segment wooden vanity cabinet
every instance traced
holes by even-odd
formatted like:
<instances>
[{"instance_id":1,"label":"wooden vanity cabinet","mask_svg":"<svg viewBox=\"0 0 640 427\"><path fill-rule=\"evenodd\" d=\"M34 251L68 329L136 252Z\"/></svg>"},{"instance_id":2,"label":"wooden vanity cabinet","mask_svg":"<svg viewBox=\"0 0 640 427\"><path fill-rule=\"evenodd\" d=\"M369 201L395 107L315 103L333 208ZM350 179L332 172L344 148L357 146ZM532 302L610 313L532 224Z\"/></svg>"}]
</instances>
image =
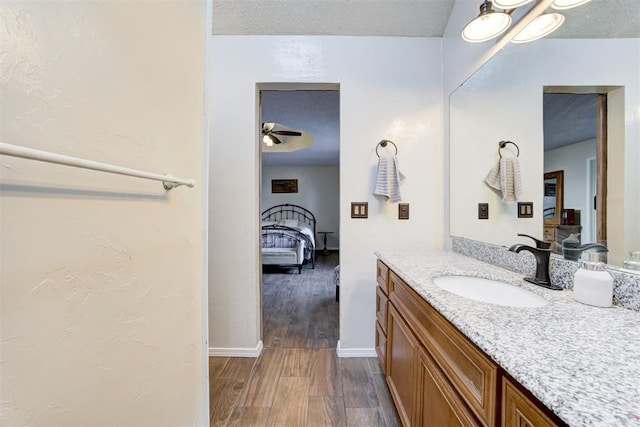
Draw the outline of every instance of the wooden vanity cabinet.
<instances>
[{"instance_id":1,"label":"wooden vanity cabinet","mask_svg":"<svg viewBox=\"0 0 640 427\"><path fill-rule=\"evenodd\" d=\"M376 338L376 347L390 391L403 426L427 426L434 427L465 426L542 427L562 425L557 418L504 372L483 352L420 296L396 274L378 260L378 272ZM383 287L379 281L386 275L388 283ZM378 348L383 339L387 343L384 350ZM382 301L387 305L382 310Z\"/></svg>"},{"instance_id":2,"label":"wooden vanity cabinet","mask_svg":"<svg viewBox=\"0 0 640 427\"><path fill-rule=\"evenodd\" d=\"M438 368L437 363L421 348L418 352L417 394L416 399L415 426L432 427L438 426L447 427L480 426L482 425L474 416L464 401L456 392L444 373Z\"/></svg>"},{"instance_id":3,"label":"wooden vanity cabinet","mask_svg":"<svg viewBox=\"0 0 640 427\"><path fill-rule=\"evenodd\" d=\"M560 425L566 425L547 409L541 405L534 402L535 399L515 381L504 375L502 378L502 419L501 427L509 427L513 426L524 427L554 427Z\"/></svg>"},{"instance_id":4,"label":"wooden vanity cabinet","mask_svg":"<svg viewBox=\"0 0 640 427\"><path fill-rule=\"evenodd\" d=\"M387 351L387 383L401 421L404 426L414 425L413 421L415 408L417 363L418 359L419 343L402 317L392 304L389 308L389 315Z\"/></svg>"},{"instance_id":5,"label":"wooden vanity cabinet","mask_svg":"<svg viewBox=\"0 0 640 427\"><path fill-rule=\"evenodd\" d=\"M376 317L375 340L375 347L379 362L383 373L386 374L387 370L386 362L387 360L386 354L387 340L387 328L388 322L387 317L389 284L388 280L389 268L378 259L376 276L377 280L376 293Z\"/></svg>"}]
</instances>

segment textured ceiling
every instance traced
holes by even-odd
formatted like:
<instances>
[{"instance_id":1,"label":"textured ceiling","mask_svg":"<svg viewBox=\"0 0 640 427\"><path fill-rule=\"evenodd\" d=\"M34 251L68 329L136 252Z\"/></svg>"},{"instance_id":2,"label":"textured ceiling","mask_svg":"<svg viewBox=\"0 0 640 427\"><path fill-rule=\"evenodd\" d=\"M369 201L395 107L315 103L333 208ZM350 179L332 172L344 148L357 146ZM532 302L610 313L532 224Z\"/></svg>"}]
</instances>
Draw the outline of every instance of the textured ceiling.
<instances>
[{"instance_id":1,"label":"textured ceiling","mask_svg":"<svg viewBox=\"0 0 640 427\"><path fill-rule=\"evenodd\" d=\"M597 94L544 94L543 101L544 139L544 151L595 138L596 132L596 106Z\"/></svg>"},{"instance_id":2,"label":"textured ceiling","mask_svg":"<svg viewBox=\"0 0 640 427\"><path fill-rule=\"evenodd\" d=\"M455 2L460 3L473 9L472 17L477 12L482 0L213 0L213 35L336 35L359 36L405 36L442 37ZM562 27L549 37L557 38L605 38L640 37L640 0L593 0L586 5L560 12L567 17Z\"/></svg>"},{"instance_id":3,"label":"textured ceiling","mask_svg":"<svg viewBox=\"0 0 640 427\"><path fill-rule=\"evenodd\" d=\"M315 138L313 147L289 153L263 153L263 164L268 165L290 166L329 165L339 165L339 91L300 90L300 91L262 91L261 109L262 109L262 122L274 122L312 134Z\"/></svg>"},{"instance_id":4,"label":"textured ceiling","mask_svg":"<svg viewBox=\"0 0 640 427\"><path fill-rule=\"evenodd\" d=\"M640 0L593 0L582 6L560 12L565 16L565 22L558 30L551 34L548 38L640 38Z\"/></svg>"},{"instance_id":5,"label":"textured ceiling","mask_svg":"<svg viewBox=\"0 0 640 427\"><path fill-rule=\"evenodd\" d=\"M359 36L410 36L439 37L443 34L455 0L213 0L213 35L336 35Z\"/></svg>"}]
</instances>

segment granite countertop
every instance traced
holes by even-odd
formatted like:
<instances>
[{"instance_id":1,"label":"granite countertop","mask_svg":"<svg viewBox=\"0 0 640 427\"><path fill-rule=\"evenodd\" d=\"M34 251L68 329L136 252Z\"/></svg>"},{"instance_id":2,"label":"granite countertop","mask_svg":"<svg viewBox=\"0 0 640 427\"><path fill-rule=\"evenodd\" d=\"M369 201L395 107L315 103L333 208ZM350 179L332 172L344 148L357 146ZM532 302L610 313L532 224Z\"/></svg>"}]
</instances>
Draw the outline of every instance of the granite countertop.
<instances>
[{"instance_id":1,"label":"granite countertop","mask_svg":"<svg viewBox=\"0 0 640 427\"><path fill-rule=\"evenodd\" d=\"M619 307L599 308L574 302L571 290L557 291L549 290L525 282L522 275L453 252L426 252L383 251L374 253L418 293L506 371L570 426L640 426L640 313ZM535 308L509 307L480 302L462 297L439 288L431 279L445 275L465 275L498 280L525 288L549 301L546 306Z\"/></svg>"}]
</instances>

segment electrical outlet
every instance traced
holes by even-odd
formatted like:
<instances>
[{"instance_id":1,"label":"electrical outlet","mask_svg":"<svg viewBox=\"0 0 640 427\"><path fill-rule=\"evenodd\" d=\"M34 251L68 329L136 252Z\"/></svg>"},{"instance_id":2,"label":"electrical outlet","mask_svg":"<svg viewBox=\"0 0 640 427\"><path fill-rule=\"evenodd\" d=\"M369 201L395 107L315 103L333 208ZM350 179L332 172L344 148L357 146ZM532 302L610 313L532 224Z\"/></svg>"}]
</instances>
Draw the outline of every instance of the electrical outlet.
<instances>
[{"instance_id":1,"label":"electrical outlet","mask_svg":"<svg viewBox=\"0 0 640 427\"><path fill-rule=\"evenodd\" d=\"M487 203L478 203L478 219L489 219L489 204Z\"/></svg>"},{"instance_id":2,"label":"electrical outlet","mask_svg":"<svg viewBox=\"0 0 640 427\"><path fill-rule=\"evenodd\" d=\"M364 219L368 218L368 202L352 202L351 205L351 218Z\"/></svg>"},{"instance_id":3,"label":"electrical outlet","mask_svg":"<svg viewBox=\"0 0 640 427\"><path fill-rule=\"evenodd\" d=\"M533 202L518 202L518 218L533 218Z\"/></svg>"},{"instance_id":4,"label":"electrical outlet","mask_svg":"<svg viewBox=\"0 0 640 427\"><path fill-rule=\"evenodd\" d=\"M409 218L409 204L407 203L400 203L398 206L398 219L403 220L408 220Z\"/></svg>"}]
</instances>

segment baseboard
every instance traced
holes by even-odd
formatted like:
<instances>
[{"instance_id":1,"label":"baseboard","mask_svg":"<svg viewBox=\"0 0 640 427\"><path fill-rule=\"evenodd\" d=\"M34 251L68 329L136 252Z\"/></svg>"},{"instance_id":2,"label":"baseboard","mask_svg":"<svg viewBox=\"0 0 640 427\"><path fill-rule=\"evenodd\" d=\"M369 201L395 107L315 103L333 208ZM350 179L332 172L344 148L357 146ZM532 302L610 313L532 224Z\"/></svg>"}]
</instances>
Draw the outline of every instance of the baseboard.
<instances>
[{"instance_id":1,"label":"baseboard","mask_svg":"<svg viewBox=\"0 0 640 427\"><path fill-rule=\"evenodd\" d=\"M255 348L221 348L209 347L209 357L257 357L260 355L263 348L263 342L260 340Z\"/></svg>"},{"instance_id":2,"label":"baseboard","mask_svg":"<svg viewBox=\"0 0 640 427\"><path fill-rule=\"evenodd\" d=\"M374 348L341 348L340 342L338 340L336 350L337 356L340 358L363 357L377 357L377 354Z\"/></svg>"}]
</instances>

